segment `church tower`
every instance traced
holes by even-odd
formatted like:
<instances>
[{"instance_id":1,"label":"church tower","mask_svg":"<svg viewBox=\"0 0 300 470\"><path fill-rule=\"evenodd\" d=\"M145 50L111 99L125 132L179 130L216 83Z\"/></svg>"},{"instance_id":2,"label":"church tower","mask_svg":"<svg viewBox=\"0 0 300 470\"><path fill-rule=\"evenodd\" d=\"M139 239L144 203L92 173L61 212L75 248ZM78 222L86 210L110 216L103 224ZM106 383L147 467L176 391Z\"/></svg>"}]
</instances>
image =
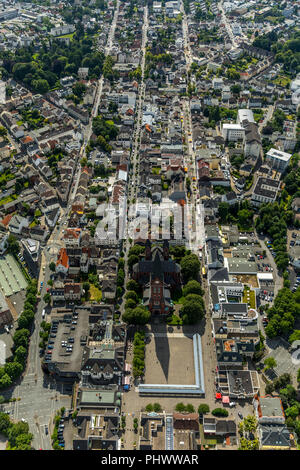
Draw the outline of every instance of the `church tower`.
<instances>
[{"instance_id":1,"label":"church tower","mask_svg":"<svg viewBox=\"0 0 300 470\"><path fill-rule=\"evenodd\" d=\"M163 247L163 252L164 260L169 260L169 244L168 240L164 240Z\"/></svg>"},{"instance_id":2,"label":"church tower","mask_svg":"<svg viewBox=\"0 0 300 470\"><path fill-rule=\"evenodd\" d=\"M146 242L145 255L145 259L147 260L151 260L152 256L151 251L151 243L149 239L148 238Z\"/></svg>"}]
</instances>

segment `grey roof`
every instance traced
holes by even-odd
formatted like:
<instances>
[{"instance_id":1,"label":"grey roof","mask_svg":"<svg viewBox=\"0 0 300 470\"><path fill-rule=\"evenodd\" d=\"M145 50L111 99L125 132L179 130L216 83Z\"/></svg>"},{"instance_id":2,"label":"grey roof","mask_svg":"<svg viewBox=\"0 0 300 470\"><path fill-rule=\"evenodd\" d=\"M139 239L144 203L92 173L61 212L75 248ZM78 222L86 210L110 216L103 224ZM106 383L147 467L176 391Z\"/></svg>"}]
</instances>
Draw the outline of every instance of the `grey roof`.
<instances>
[{"instance_id":1,"label":"grey roof","mask_svg":"<svg viewBox=\"0 0 300 470\"><path fill-rule=\"evenodd\" d=\"M261 436L261 446L284 447L290 447L291 443L290 442L290 433L285 425L265 424L263 425L259 424L259 429Z\"/></svg>"}]
</instances>

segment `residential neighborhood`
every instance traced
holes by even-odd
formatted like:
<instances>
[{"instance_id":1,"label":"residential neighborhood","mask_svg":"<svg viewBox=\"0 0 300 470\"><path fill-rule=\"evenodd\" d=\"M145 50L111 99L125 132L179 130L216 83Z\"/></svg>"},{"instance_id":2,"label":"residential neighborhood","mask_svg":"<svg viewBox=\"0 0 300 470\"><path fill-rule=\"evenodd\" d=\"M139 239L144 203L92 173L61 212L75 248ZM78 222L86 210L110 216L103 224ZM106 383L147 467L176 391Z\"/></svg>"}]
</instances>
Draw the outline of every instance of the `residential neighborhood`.
<instances>
[{"instance_id":1,"label":"residential neighborhood","mask_svg":"<svg viewBox=\"0 0 300 470\"><path fill-rule=\"evenodd\" d=\"M40 0L33 2L0 0L0 450L59 450L152 451L300 450L300 61L299 0L283 1L248 0L169 0Z\"/></svg>"}]
</instances>

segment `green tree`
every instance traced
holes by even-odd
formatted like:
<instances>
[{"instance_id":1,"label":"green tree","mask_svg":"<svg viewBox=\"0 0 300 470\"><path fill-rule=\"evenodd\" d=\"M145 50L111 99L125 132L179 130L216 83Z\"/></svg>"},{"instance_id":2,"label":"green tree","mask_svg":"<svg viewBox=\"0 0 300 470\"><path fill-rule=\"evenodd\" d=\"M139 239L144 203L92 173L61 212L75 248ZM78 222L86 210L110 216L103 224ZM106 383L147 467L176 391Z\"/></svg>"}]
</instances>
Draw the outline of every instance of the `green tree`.
<instances>
[{"instance_id":1,"label":"green tree","mask_svg":"<svg viewBox=\"0 0 300 470\"><path fill-rule=\"evenodd\" d=\"M127 292L126 293L125 297L128 301L130 299L136 302L135 303L139 302L138 301L138 296L136 292L132 290Z\"/></svg>"},{"instance_id":2,"label":"green tree","mask_svg":"<svg viewBox=\"0 0 300 470\"><path fill-rule=\"evenodd\" d=\"M126 310L122 317L124 322L129 324L136 325L144 325L149 322L151 315L150 311L145 308L141 306L138 306L137 308L131 309Z\"/></svg>"},{"instance_id":3,"label":"green tree","mask_svg":"<svg viewBox=\"0 0 300 470\"><path fill-rule=\"evenodd\" d=\"M29 434L29 428L28 423L20 421L11 426L9 429L8 435L9 441L11 447L16 447L17 441L17 437L24 434Z\"/></svg>"},{"instance_id":4,"label":"green tree","mask_svg":"<svg viewBox=\"0 0 300 470\"><path fill-rule=\"evenodd\" d=\"M274 369L277 365L277 363L275 359L271 356L271 357L266 358L264 362L265 368L265 370L272 369Z\"/></svg>"},{"instance_id":5,"label":"green tree","mask_svg":"<svg viewBox=\"0 0 300 470\"><path fill-rule=\"evenodd\" d=\"M51 295L48 293L46 293L43 298L44 302L48 304L50 304L51 300Z\"/></svg>"},{"instance_id":6,"label":"green tree","mask_svg":"<svg viewBox=\"0 0 300 470\"><path fill-rule=\"evenodd\" d=\"M20 250L20 246L19 243L14 235L10 234L8 237L7 241L8 245L8 252L9 252L16 255Z\"/></svg>"},{"instance_id":7,"label":"green tree","mask_svg":"<svg viewBox=\"0 0 300 470\"><path fill-rule=\"evenodd\" d=\"M294 419L299 415L299 410L300 404L296 405L296 404L286 409L285 412L286 417L290 417Z\"/></svg>"},{"instance_id":8,"label":"green tree","mask_svg":"<svg viewBox=\"0 0 300 470\"><path fill-rule=\"evenodd\" d=\"M186 411L186 409L185 405L181 402L177 404L175 408L176 411L181 413L185 411Z\"/></svg>"},{"instance_id":9,"label":"green tree","mask_svg":"<svg viewBox=\"0 0 300 470\"><path fill-rule=\"evenodd\" d=\"M154 402L153 407L154 412L158 413L162 411L162 408L160 404L159 403L155 403Z\"/></svg>"},{"instance_id":10,"label":"green tree","mask_svg":"<svg viewBox=\"0 0 300 470\"><path fill-rule=\"evenodd\" d=\"M244 423L244 428L246 432L251 433L249 432L254 432L256 429L258 424L257 421L256 417L251 415L246 416L243 421Z\"/></svg>"},{"instance_id":11,"label":"green tree","mask_svg":"<svg viewBox=\"0 0 300 470\"><path fill-rule=\"evenodd\" d=\"M18 450L30 450L32 449L31 442L33 438L33 435L30 433L22 433L16 437L16 444L15 449Z\"/></svg>"},{"instance_id":12,"label":"green tree","mask_svg":"<svg viewBox=\"0 0 300 470\"><path fill-rule=\"evenodd\" d=\"M22 346L25 348L27 347L29 340L30 331L28 329L22 328L24 329L17 330L13 337L14 345L15 348L19 348L17 347Z\"/></svg>"},{"instance_id":13,"label":"green tree","mask_svg":"<svg viewBox=\"0 0 300 470\"><path fill-rule=\"evenodd\" d=\"M23 370L23 365L17 362L7 362L4 367L5 373L7 373L12 380L12 381L19 377Z\"/></svg>"},{"instance_id":14,"label":"green tree","mask_svg":"<svg viewBox=\"0 0 300 470\"><path fill-rule=\"evenodd\" d=\"M180 264L181 266L181 272L185 283L192 279L197 279L197 278L199 274L200 266L200 262L198 258L195 254L190 254L183 257Z\"/></svg>"},{"instance_id":15,"label":"green tree","mask_svg":"<svg viewBox=\"0 0 300 470\"><path fill-rule=\"evenodd\" d=\"M134 265L135 264L139 262L139 258L138 256L133 254L128 257L128 265L129 269L133 269L132 268Z\"/></svg>"},{"instance_id":16,"label":"green tree","mask_svg":"<svg viewBox=\"0 0 300 470\"><path fill-rule=\"evenodd\" d=\"M204 315L204 303L202 297L195 294L189 294L184 300L184 302L180 314L185 325L186 324L193 324L200 320Z\"/></svg>"},{"instance_id":17,"label":"green tree","mask_svg":"<svg viewBox=\"0 0 300 470\"><path fill-rule=\"evenodd\" d=\"M12 381L10 377L6 372L0 379L0 389L7 388L11 386L12 385Z\"/></svg>"},{"instance_id":18,"label":"green tree","mask_svg":"<svg viewBox=\"0 0 300 470\"><path fill-rule=\"evenodd\" d=\"M56 268L56 266L55 262L51 262L49 265L49 269L53 272L55 272Z\"/></svg>"},{"instance_id":19,"label":"green tree","mask_svg":"<svg viewBox=\"0 0 300 470\"><path fill-rule=\"evenodd\" d=\"M133 309L135 308L137 304L136 301L135 301L132 299L128 299L125 304L125 310L129 309Z\"/></svg>"},{"instance_id":20,"label":"green tree","mask_svg":"<svg viewBox=\"0 0 300 470\"><path fill-rule=\"evenodd\" d=\"M199 415L203 415L204 414L209 413L210 409L208 405L206 404L200 404L198 408L198 411Z\"/></svg>"},{"instance_id":21,"label":"green tree","mask_svg":"<svg viewBox=\"0 0 300 470\"><path fill-rule=\"evenodd\" d=\"M37 79L39 80L34 80L32 81L32 85L35 91L40 94L43 94L48 92L50 88L49 85L48 81L44 79Z\"/></svg>"},{"instance_id":22,"label":"green tree","mask_svg":"<svg viewBox=\"0 0 300 470\"><path fill-rule=\"evenodd\" d=\"M195 409L193 405L191 404L187 404L186 407L186 411L189 413L194 413L195 411Z\"/></svg>"},{"instance_id":23,"label":"green tree","mask_svg":"<svg viewBox=\"0 0 300 470\"><path fill-rule=\"evenodd\" d=\"M139 293L140 289L140 288L139 284L135 281L133 280L129 280L126 285L126 289L129 291L133 291L137 293Z\"/></svg>"},{"instance_id":24,"label":"green tree","mask_svg":"<svg viewBox=\"0 0 300 470\"><path fill-rule=\"evenodd\" d=\"M189 295L190 294L196 294L202 296L203 296L204 292L202 288L200 283L194 280L190 280L183 289L183 296L185 297Z\"/></svg>"},{"instance_id":25,"label":"green tree","mask_svg":"<svg viewBox=\"0 0 300 470\"><path fill-rule=\"evenodd\" d=\"M8 434L9 430L12 425L12 424L9 417L6 413L2 412L0 412L0 433L6 436L8 436Z\"/></svg>"},{"instance_id":26,"label":"green tree","mask_svg":"<svg viewBox=\"0 0 300 470\"><path fill-rule=\"evenodd\" d=\"M228 417L228 411L226 409L222 408L215 408L212 412L211 411L212 415L219 417Z\"/></svg>"},{"instance_id":27,"label":"green tree","mask_svg":"<svg viewBox=\"0 0 300 470\"><path fill-rule=\"evenodd\" d=\"M146 411L148 412L152 412L154 409L152 404L148 404L145 408Z\"/></svg>"}]
</instances>

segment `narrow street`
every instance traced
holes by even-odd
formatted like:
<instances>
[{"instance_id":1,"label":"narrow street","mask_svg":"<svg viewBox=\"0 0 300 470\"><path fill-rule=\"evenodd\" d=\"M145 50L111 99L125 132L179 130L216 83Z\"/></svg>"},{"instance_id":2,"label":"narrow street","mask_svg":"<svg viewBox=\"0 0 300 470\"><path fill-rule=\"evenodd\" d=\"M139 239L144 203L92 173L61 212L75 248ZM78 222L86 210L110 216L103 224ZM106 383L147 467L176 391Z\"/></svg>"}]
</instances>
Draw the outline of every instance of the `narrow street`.
<instances>
[{"instance_id":1,"label":"narrow street","mask_svg":"<svg viewBox=\"0 0 300 470\"><path fill-rule=\"evenodd\" d=\"M128 272L128 267L127 263L128 259L128 254L130 247L129 239L134 237L131 232L130 213L130 207L133 203L132 201L136 199L138 188L139 175L137 170L138 160L138 154L141 137L141 126L143 107L145 95L145 85L144 80L147 37L148 25L148 9L146 5L144 8L144 15L143 28L141 52L142 53L141 62L141 81L139 85L139 90L138 98L135 127L135 136L132 150L130 160L131 172L130 170L131 178L129 175L128 183L127 206L128 214L125 214L126 218L126 240L124 241L125 261L125 278L124 285L126 285L129 279ZM122 315L124 312L124 308L125 300L124 297L120 308Z\"/></svg>"}]
</instances>

